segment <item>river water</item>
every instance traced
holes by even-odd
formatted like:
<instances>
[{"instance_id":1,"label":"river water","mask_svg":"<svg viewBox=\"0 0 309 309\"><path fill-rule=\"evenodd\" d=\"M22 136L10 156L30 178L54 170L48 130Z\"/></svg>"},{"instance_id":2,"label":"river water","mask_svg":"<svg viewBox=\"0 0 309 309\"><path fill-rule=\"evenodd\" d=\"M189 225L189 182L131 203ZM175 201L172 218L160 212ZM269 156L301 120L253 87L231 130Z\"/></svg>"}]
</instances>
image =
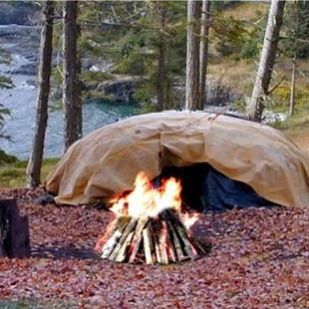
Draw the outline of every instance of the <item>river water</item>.
<instances>
[{"instance_id":1,"label":"river water","mask_svg":"<svg viewBox=\"0 0 309 309\"><path fill-rule=\"evenodd\" d=\"M10 110L11 114L6 120L4 128L4 132L10 136L12 141L0 139L0 148L8 153L16 156L20 159L27 159L30 155L35 124L36 102L37 91L36 82L36 76L13 74L6 73L12 71L30 62L27 58L19 54L13 53L11 62L9 66L2 64L0 66L0 74L4 72L11 78L14 84L14 88L10 89L0 89L0 102ZM107 124L137 113L137 108L128 105L100 103L88 103L83 105L83 129L84 135ZM61 110L49 111L48 127L46 137L44 157L60 157L63 153L63 114ZM2 47L13 47L2 43Z\"/></svg>"}]
</instances>

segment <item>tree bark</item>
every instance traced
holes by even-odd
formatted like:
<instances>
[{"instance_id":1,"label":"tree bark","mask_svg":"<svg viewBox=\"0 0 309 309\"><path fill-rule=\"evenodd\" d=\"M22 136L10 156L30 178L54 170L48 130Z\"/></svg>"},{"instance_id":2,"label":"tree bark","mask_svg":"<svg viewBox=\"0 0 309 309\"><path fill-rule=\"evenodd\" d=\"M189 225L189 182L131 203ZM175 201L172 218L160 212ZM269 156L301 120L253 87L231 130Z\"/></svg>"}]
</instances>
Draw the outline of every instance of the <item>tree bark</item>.
<instances>
[{"instance_id":1,"label":"tree bark","mask_svg":"<svg viewBox=\"0 0 309 309\"><path fill-rule=\"evenodd\" d=\"M36 124L34 137L33 141L32 150L28 164L27 171L27 185L32 188L37 187L40 183L40 178L44 147L45 135L47 126L48 114L48 101L50 90L50 80L52 60L53 25L54 5L53 1L43 1L43 25L41 33L41 42L39 56L40 61L39 64L38 80L39 86L37 101L36 116Z\"/></svg>"},{"instance_id":2,"label":"tree bark","mask_svg":"<svg viewBox=\"0 0 309 309\"><path fill-rule=\"evenodd\" d=\"M167 108L168 104L167 99L168 99L167 90L168 92L167 85L168 84L167 77L167 52L168 54L167 47L166 27L167 17L166 19L167 12L166 7L164 2L156 2L157 9L160 26L160 32L161 30L159 42L158 61L157 77L156 81L157 95L157 111L161 111Z\"/></svg>"},{"instance_id":3,"label":"tree bark","mask_svg":"<svg viewBox=\"0 0 309 309\"><path fill-rule=\"evenodd\" d=\"M199 92L200 100L199 104L198 109L203 110L204 106L207 102L206 81L207 76L208 56L208 44L209 40L208 39L210 23L210 16L211 0L203 0L202 3L201 27L201 31L200 54L200 71Z\"/></svg>"},{"instance_id":4,"label":"tree bark","mask_svg":"<svg viewBox=\"0 0 309 309\"><path fill-rule=\"evenodd\" d=\"M29 228L28 217L19 215L17 206L16 199L10 199L6 200L0 200L0 257L18 258L29 257L30 255L30 243Z\"/></svg>"},{"instance_id":5,"label":"tree bark","mask_svg":"<svg viewBox=\"0 0 309 309\"><path fill-rule=\"evenodd\" d=\"M295 51L293 56L292 63L292 68L291 85L290 103L289 110L289 116L293 116L294 112L295 102L295 94L296 76L296 53Z\"/></svg>"},{"instance_id":6,"label":"tree bark","mask_svg":"<svg viewBox=\"0 0 309 309\"><path fill-rule=\"evenodd\" d=\"M63 46L64 60L63 69L64 73L63 92L64 122L64 141L65 151L76 141L82 136L82 115L81 92L81 85L79 80L80 66L80 62L78 58L77 45L80 29L77 23L77 19L78 1L64 1L64 37Z\"/></svg>"},{"instance_id":7,"label":"tree bark","mask_svg":"<svg viewBox=\"0 0 309 309\"><path fill-rule=\"evenodd\" d=\"M263 97L269 95L269 86L276 55L279 40L279 36L281 25L282 25L285 1L276 0L272 0L270 6L267 25L265 33L262 51L256 77L254 86L250 102L249 111L249 119L256 121L261 121L263 111L264 107L264 101Z\"/></svg>"},{"instance_id":8,"label":"tree bark","mask_svg":"<svg viewBox=\"0 0 309 309\"><path fill-rule=\"evenodd\" d=\"M300 27L301 27L300 23L301 21L300 12L301 8L296 1L294 4L294 11L292 17L294 20L296 25L293 30L292 32L294 41L293 48L294 49L292 61L292 67L291 86L289 110L289 116L293 116L294 115L295 103L295 96L296 76L297 59L297 55L298 45L297 47L298 40L297 40L300 33Z\"/></svg>"},{"instance_id":9,"label":"tree bark","mask_svg":"<svg viewBox=\"0 0 309 309\"><path fill-rule=\"evenodd\" d=\"M199 45L200 23L201 5L200 1L188 0L187 7L187 43L186 66L186 100L185 105L186 109L191 110L197 110L199 103Z\"/></svg>"}]
</instances>

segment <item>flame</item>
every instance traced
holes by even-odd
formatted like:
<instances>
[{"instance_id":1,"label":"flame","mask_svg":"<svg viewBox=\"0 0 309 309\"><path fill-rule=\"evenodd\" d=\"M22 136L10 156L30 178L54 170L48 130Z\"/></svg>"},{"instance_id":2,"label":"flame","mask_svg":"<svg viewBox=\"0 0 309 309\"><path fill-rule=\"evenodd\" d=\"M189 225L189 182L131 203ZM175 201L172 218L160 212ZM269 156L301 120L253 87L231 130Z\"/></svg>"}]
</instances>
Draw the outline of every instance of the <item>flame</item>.
<instances>
[{"instance_id":1,"label":"flame","mask_svg":"<svg viewBox=\"0 0 309 309\"><path fill-rule=\"evenodd\" d=\"M199 219L199 215L196 213L192 213L182 212L182 203L180 194L181 194L182 189L180 181L172 177L163 181L161 186L158 188L154 188L150 180L144 172L139 172L136 178L133 191L123 196L123 194L117 196L111 200L112 205L110 209L118 216L128 216L138 218L143 217L156 217L164 210L170 208L176 210L179 214L182 222L187 230Z\"/></svg>"},{"instance_id":2,"label":"flame","mask_svg":"<svg viewBox=\"0 0 309 309\"><path fill-rule=\"evenodd\" d=\"M112 203L111 210L118 215L126 215L138 218L144 216L155 217L164 210L168 208L172 208L179 212L181 211L181 199L180 194L182 189L179 181L172 177L164 181L163 182L160 188L154 188L149 179L144 172L140 172L136 178L133 191L124 197L116 197L110 202Z\"/></svg>"},{"instance_id":3,"label":"flame","mask_svg":"<svg viewBox=\"0 0 309 309\"><path fill-rule=\"evenodd\" d=\"M196 223L199 218L199 217L198 213L181 213L180 216L180 218L182 222L187 230L190 230L191 226L192 226Z\"/></svg>"}]
</instances>

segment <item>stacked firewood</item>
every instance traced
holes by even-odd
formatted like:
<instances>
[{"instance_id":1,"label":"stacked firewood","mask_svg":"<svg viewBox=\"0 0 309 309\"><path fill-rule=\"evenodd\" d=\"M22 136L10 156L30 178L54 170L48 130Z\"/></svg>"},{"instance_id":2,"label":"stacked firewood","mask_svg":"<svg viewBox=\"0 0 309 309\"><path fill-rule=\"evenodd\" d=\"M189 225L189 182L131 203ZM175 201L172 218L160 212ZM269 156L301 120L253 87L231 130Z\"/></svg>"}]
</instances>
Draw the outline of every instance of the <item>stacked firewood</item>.
<instances>
[{"instance_id":1,"label":"stacked firewood","mask_svg":"<svg viewBox=\"0 0 309 309\"><path fill-rule=\"evenodd\" d=\"M154 263L166 264L179 262L187 260L194 260L207 253L208 249L195 240L190 236L175 210L167 209L160 213L156 218L150 217L143 217L137 218L126 216L121 216L117 218L110 224L104 237L98 242L97 246L102 258L117 262L128 262L132 263L145 262L148 264L156 264Z\"/></svg>"}]
</instances>

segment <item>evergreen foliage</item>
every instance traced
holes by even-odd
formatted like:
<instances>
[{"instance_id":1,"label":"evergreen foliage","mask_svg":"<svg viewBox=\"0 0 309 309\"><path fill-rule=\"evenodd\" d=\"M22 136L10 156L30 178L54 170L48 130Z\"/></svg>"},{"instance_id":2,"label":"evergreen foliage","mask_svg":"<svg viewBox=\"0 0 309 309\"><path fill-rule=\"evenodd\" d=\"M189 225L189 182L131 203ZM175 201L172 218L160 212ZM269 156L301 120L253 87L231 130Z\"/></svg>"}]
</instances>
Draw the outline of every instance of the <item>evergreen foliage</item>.
<instances>
[{"instance_id":1,"label":"evergreen foliage","mask_svg":"<svg viewBox=\"0 0 309 309\"><path fill-rule=\"evenodd\" d=\"M9 115L10 115L10 111L6 108L5 109L3 105L0 101L0 139L3 138L9 139L9 136L8 136L3 133L3 129L5 121L5 117ZM13 86L13 84L10 78L6 77L7 76L0 75L0 89L5 88L12 88ZM0 49L0 63L8 64L10 61L9 55L2 49Z\"/></svg>"},{"instance_id":2,"label":"evergreen foliage","mask_svg":"<svg viewBox=\"0 0 309 309\"><path fill-rule=\"evenodd\" d=\"M183 74L185 67L185 51L186 27L185 23L186 11L185 2L166 1L168 2L144 1L142 2L107 2L83 3L83 8L81 11L80 21L83 27L82 36L80 43L82 53L95 57L99 57L104 62L114 64L107 71L112 74L121 75L137 75L143 77L143 82L141 82L135 92L135 100L150 104L156 93L156 78L158 67L158 61L160 41L161 36L165 36L168 43L167 62L167 82L172 87L175 82L175 76ZM163 9L166 13L166 26L163 30L159 18ZM171 108L175 100L171 98ZM88 81L91 74L87 73Z\"/></svg>"},{"instance_id":3,"label":"evergreen foliage","mask_svg":"<svg viewBox=\"0 0 309 309\"><path fill-rule=\"evenodd\" d=\"M160 47L162 43L162 37L166 38L166 62L164 88L166 88L168 105L164 108L180 108L183 100L183 89L185 77L186 39L186 1L154 1L90 1L80 2L79 23L82 29L79 41L79 51L83 66L80 78L83 84L84 97L88 99L97 98L106 99L99 86L109 80L115 80L130 76L139 76L142 80L134 86L134 101L143 103L145 110L155 110L158 91L157 85L158 78ZM244 3L237 1L213 1L213 7L209 39L210 49L210 59L214 56L239 60L257 61L261 49L267 18L267 4L258 4L256 11L250 13L250 18L242 18L229 15L229 10L236 10L237 6L241 7ZM301 0L298 4L301 13L300 20L304 20L298 34L298 41L299 57L307 57L309 52L306 36L309 21L308 4ZM289 2L284 21L284 39L279 47L288 54L288 50L292 50L294 37L291 33L295 27L295 17L290 12L295 4ZM59 55L56 59L61 59L62 37L60 26L56 24L56 37L54 43ZM60 83L61 78L61 70L59 65L53 78ZM160 20L164 11L166 22L163 29Z\"/></svg>"},{"instance_id":4,"label":"evergreen foliage","mask_svg":"<svg viewBox=\"0 0 309 309\"><path fill-rule=\"evenodd\" d=\"M292 1L288 3L286 8L284 33L282 43L282 49L285 55L291 57L295 50L297 58L309 58L309 39L308 41L309 33L309 1Z\"/></svg>"}]
</instances>

